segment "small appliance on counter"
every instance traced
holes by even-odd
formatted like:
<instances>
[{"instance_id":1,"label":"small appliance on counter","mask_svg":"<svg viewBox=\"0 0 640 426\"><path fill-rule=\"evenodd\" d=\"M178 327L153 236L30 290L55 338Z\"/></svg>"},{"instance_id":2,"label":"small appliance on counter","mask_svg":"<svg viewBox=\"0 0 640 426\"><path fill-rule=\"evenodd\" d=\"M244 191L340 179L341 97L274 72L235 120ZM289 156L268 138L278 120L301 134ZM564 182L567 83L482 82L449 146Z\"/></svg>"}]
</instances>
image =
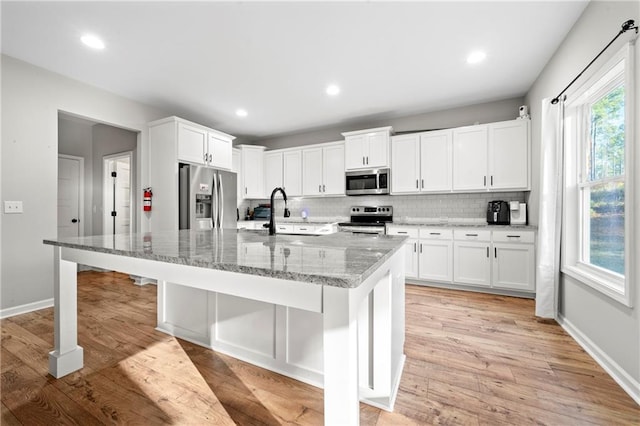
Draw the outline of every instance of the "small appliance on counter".
<instances>
[{"instance_id":1,"label":"small appliance on counter","mask_svg":"<svg viewBox=\"0 0 640 426\"><path fill-rule=\"evenodd\" d=\"M518 202L520 201L509 201L510 211L510 225L526 225L527 221L527 207L526 203Z\"/></svg>"},{"instance_id":2,"label":"small appliance on counter","mask_svg":"<svg viewBox=\"0 0 640 426\"><path fill-rule=\"evenodd\" d=\"M260 205L254 208L254 212L253 219L256 220L270 220L270 205L266 204L260 204Z\"/></svg>"},{"instance_id":3,"label":"small appliance on counter","mask_svg":"<svg viewBox=\"0 0 640 426\"><path fill-rule=\"evenodd\" d=\"M491 225L510 225L510 206L508 202L500 200L489 201L487 208L487 223Z\"/></svg>"}]
</instances>

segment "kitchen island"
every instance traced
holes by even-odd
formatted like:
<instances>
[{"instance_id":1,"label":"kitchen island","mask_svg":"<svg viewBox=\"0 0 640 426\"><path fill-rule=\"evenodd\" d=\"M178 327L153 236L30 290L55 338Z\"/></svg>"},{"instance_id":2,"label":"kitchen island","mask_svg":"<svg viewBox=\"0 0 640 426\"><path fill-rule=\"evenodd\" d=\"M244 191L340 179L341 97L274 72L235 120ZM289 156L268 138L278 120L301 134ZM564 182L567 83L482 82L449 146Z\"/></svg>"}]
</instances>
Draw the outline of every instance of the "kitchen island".
<instances>
[{"instance_id":1,"label":"kitchen island","mask_svg":"<svg viewBox=\"0 0 640 426\"><path fill-rule=\"evenodd\" d=\"M83 367L83 349L77 343L77 263L156 279L158 283L158 329L270 369L324 388L325 424L359 424L359 400L384 409L392 410L404 362L404 237L355 235L344 233L320 236L269 235L265 233L230 230L176 231L142 234L70 238L43 241L54 246L54 310L55 346L49 357L49 371L57 379Z\"/></svg>"}]
</instances>

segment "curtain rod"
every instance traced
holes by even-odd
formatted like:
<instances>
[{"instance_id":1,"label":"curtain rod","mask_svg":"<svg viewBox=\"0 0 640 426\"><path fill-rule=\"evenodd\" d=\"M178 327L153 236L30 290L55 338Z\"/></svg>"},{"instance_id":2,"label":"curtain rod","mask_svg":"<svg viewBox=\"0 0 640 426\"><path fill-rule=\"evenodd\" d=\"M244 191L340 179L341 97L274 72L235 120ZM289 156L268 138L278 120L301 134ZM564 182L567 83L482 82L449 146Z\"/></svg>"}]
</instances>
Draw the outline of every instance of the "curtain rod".
<instances>
[{"instance_id":1,"label":"curtain rod","mask_svg":"<svg viewBox=\"0 0 640 426\"><path fill-rule=\"evenodd\" d=\"M560 98L573 84L576 80L582 76L582 75L611 45L618 37L627 31L634 29L637 35L638 31L638 26L634 25L634 20L628 20L622 24L621 29L618 33L600 52L563 90L556 97L551 100L551 104L557 104Z\"/></svg>"}]
</instances>

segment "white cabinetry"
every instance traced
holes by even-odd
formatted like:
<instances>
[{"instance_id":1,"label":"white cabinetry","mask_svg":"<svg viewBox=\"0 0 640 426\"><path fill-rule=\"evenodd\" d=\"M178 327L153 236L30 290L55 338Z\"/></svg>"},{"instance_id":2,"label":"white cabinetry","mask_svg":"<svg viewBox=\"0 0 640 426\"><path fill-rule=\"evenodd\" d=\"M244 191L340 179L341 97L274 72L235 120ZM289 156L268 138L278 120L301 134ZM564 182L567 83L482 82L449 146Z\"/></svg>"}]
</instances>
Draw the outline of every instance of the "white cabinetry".
<instances>
[{"instance_id":1,"label":"white cabinetry","mask_svg":"<svg viewBox=\"0 0 640 426\"><path fill-rule=\"evenodd\" d=\"M283 153L280 151L267 151L264 155L264 176L265 196L269 196L274 188L283 186Z\"/></svg>"},{"instance_id":2,"label":"white cabinetry","mask_svg":"<svg viewBox=\"0 0 640 426\"><path fill-rule=\"evenodd\" d=\"M392 131L392 127L383 127L372 129L341 133L345 138L345 170L352 170L383 167L389 167L389 149L390 135Z\"/></svg>"},{"instance_id":3,"label":"white cabinetry","mask_svg":"<svg viewBox=\"0 0 640 426\"><path fill-rule=\"evenodd\" d=\"M174 116L149 123L149 184L153 191L153 209L149 216L150 230L154 232L165 230L178 230L178 162L186 162L206 166L232 170L232 141L234 137ZM210 138L215 135L215 142Z\"/></svg>"},{"instance_id":4,"label":"white cabinetry","mask_svg":"<svg viewBox=\"0 0 640 426\"><path fill-rule=\"evenodd\" d=\"M452 232L450 229L428 228L420 228L419 233L419 278L425 280L443 282L451 282L453 278Z\"/></svg>"},{"instance_id":5,"label":"white cabinetry","mask_svg":"<svg viewBox=\"0 0 640 426\"><path fill-rule=\"evenodd\" d=\"M493 287L498 288L531 292L535 291L535 284L534 280L535 274L535 247L534 243L535 237L534 233L530 231L493 231L492 240L493 244L492 281Z\"/></svg>"},{"instance_id":6,"label":"white cabinetry","mask_svg":"<svg viewBox=\"0 0 640 426\"><path fill-rule=\"evenodd\" d=\"M306 196L337 195L344 195L344 187L345 183L344 170L344 144L341 142L316 145L312 148L306 148L302 150L302 193Z\"/></svg>"},{"instance_id":7,"label":"white cabinetry","mask_svg":"<svg viewBox=\"0 0 640 426\"><path fill-rule=\"evenodd\" d=\"M178 155L178 160L191 163L229 170L232 168L232 141L234 137L205 127L176 118L178 137L177 135Z\"/></svg>"},{"instance_id":8,"label":"white cabinetry","mask_svg":"<svg viewBox=\"0 0 640 426\"><path fill-rule=\"evenodd\" d=\"M491 286L490 238L491 231L479 230L454 230L454 281L457 283L487 287Z\"/></svg>"},{"instance_id":9,"label":"white cabinetry","mask_svg":"<svg viewBox=\"0 0 640 426\"><path fill-rule=\"evenodd\" d=\"M452 148L452 130L436 131L391 137L391 171L392 183L391 190L393 194L449 191L453 188L451 184Z\"/></svg>"},{"instance_id":10,"label":"white cabinetry","mask_svg":"<svg viewBox=\"0 0 640 426\"><path fill-rule=\"evenodd\" d=\"M414 228L401 226L390 226L387 227L387 235L394 235L407 236L409 237L405 243L405 278L417 278L419 273L418 256L418 228Z\"/></svg>"},{"instance_id":11,"label":"white cabinetry","mask_svg":"<svg viewBox=\"0 0 640 426\"><path fill-rule=\"evenodd\" d=\"M232 154L232 171L237 173L237 204L239 205L243 197L243 188L241 180L242 161L241 159L242 157L241 150L233 147Z\"/></svg>"},{"instance_id":12,"label":"white cabinetry","mask_svg":"<svg viewBox=\"0 0 640 426\"><path fill-rule=\"evenodd\" d=\"M453 130L453 191L481 191L526 190L530 189L530 161L529 120L520 120L515 120L458 128Z\"/></svg>"},{"instance_id":13,"label":"white cabinetry","mask_svg":"<svg viewBox=\"0 0 640 426\"><path fill-rule=\"evenodd\" d=\"M286 192L290 196L298 196L302 195L302 152L299 148L295 150L287 150L283 152L283 186Z\"/></svg>"},{"instance_id":14,"label":"white cabinetry","mask_svg":"<svg viewBox=\"0 0 640 426\"><path fill-rule=\"evenodd\" d=\"M241 172L242 192L244 198L255 198L262 199L266 198L265 192L264 171L264 153L265 147L252 145L238 145L242 153L241 158L242 166L241 164L242 174Z\"/></svg>"}]
</instances>

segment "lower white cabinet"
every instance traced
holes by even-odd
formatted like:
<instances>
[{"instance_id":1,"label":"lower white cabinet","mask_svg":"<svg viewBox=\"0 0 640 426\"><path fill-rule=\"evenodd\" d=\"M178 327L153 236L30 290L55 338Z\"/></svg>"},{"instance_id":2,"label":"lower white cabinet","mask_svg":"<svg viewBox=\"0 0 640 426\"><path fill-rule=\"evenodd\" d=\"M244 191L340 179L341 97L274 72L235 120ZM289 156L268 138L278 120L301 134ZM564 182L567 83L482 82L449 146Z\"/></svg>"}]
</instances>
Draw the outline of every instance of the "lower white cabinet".
<instances>
[{"instance_id":1,"label":"lower white cabinet","mask_svg":"<svg viewBox=\"0 0 640 426\"><path fill-rule=\"evenodd\" d=\"M458 229L402 226L389 225L387 229L387 235L402 235L410 237L405 244L405 277L432 282L457 284L482 288L534 293L535 289L535 232L528 230L492 230L477 228L462 228Z\"/></svg>"},{"instance_id":2,"label":"lower white cabinet","mask_svg":"<svg viewBox=\"0 0 640 426\"><path fill-rule=\"evenodd\" d=\"M427 228L421 228L419 231L419 278L427 280L443 282L452 282L453 276L452 233L450 229Z\"/></svg>"}]
</instances>

